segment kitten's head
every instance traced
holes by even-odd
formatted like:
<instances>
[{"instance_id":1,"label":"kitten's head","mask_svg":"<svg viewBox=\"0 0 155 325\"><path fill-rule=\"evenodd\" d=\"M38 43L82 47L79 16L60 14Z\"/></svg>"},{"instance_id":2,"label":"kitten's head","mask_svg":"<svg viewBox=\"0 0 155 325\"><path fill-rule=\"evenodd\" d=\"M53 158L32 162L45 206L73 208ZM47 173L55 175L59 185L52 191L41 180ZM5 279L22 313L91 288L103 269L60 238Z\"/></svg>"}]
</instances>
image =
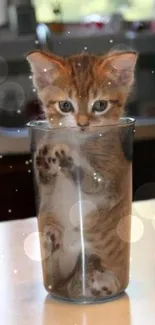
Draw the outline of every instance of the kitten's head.
<instances>
[{"instance_id":1,"label":"kitten's head","mask_svg":"<svg viewBox=\"0 0 155 325\"><path fill-rule=\"evenodd\" d=\"M117 122L124 113L124 106L134 80L134 69L137 57L136 53L132 52L111 52L104 56L98 56L86 54L77 55L66 58L62 58L49 53L34 51L29 54L27 58L31 66L33 77L33 83L37 90L39 98L41 99L47 118L51 124L70 126L78 125L83 130L89 125L105 125Z\"/></svg>"}]
</instances>

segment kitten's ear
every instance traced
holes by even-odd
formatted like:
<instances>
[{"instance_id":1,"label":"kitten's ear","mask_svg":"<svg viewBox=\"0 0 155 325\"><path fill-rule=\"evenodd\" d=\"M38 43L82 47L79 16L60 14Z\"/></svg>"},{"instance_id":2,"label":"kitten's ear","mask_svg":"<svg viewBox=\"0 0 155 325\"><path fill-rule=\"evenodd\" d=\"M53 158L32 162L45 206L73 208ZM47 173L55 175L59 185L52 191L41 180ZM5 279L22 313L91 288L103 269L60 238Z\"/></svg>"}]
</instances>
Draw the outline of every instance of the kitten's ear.
<instances>
[{"instance_id":1,"label":"kitten's ear","mask_svg":"<svg viewBox=\"0 0 155 325\"><path fill-rule=\"evenodd\" d=\"M107 55L107 56L103 62L103 65L105 69L109 70L109 74L111 71L111 75L112 79L115 78L115 81L122 86L128 85L127 86L133 85L132 84L134 80L134 71L136 62L138 57L136 52L114 52Z\"/></svg>"},{"instance_id":2,"label":"kitten's ear","mask_svg":"<svg viewBox=\"0 0 155 325\"><path fill-rule=\"evenodd\" d=\"M31 52L27 55L27 59L30 64L33 77L33 83L35 87L39 90L50 84L52 84L52 81L56 78L59 73L60 75L60 71L65 69L65 64L64 60L54 55L51 55L45 52L37 51L33 51L35 52Z\"/></svg>"}]
</instances>

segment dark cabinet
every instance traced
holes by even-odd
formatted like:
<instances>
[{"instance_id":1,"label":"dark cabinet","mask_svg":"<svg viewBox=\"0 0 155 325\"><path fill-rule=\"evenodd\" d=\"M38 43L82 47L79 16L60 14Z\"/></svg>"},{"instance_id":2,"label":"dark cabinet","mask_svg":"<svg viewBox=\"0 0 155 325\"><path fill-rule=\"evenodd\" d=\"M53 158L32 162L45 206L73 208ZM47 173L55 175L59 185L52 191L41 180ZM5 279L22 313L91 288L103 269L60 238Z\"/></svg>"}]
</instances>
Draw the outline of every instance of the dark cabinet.
<instances>
[{"instance_id":1,"label":"dark cabinet","mask_svg":"<svg viewBox=\"0 0 155 325\"><path fill-rule=\"evenodd\" d=\"M35 211L34 188L33 184L32 161L30 155L17 155L15 156L3 156L0 160L0 203L1 201L0 208L0 220L20 219L27 218L31 216L35 216L36 212Z\"/></svg>"}]
</instances>

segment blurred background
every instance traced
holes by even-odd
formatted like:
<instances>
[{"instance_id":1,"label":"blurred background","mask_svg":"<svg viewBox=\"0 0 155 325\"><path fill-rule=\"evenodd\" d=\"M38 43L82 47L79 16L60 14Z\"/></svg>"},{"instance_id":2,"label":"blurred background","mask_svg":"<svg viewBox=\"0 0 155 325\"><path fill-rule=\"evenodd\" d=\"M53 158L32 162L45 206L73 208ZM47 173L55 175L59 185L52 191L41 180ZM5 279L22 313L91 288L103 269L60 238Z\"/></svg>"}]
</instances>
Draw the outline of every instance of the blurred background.
<instances>
[{"instance_id":1,"label":"blurred background","mask_svg":"<svg viewBox=\"0 0 155 325\"><path fill-rule=\"evenodd\" d=\"M133 200L142 200L155 197L155 0L142 1L138 0L80 0L76 1L70 0L0 0L0 7L0 186L0 220L5 220L30 217L35 215L32 164L30 149L30 140L26 123L33 119L39 119L43 117L40 103L37 99L36 92L32 85L30 70L25 58L27 52L36 49L49 50L56 54L63 55L69 55L86 51L92 53L103 54L109 50L117 49L121 50L138 50L139 56L136 71L136 84L127 104L128 115L136 118L136 129L134 145L133 178Z\"/></svg>"}]
</instances>

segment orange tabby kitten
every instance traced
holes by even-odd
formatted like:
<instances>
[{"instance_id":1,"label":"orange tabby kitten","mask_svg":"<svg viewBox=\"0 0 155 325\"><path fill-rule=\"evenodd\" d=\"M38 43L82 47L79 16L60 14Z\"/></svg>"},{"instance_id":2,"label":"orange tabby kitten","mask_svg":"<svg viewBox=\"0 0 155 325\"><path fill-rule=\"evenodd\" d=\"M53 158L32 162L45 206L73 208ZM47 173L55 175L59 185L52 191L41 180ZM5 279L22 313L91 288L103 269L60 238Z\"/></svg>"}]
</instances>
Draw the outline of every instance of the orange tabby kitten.
<instances>
[{"instance_id":1,"label":"orange tabby kitten","mask_svg":"<svg viewBox=\"0 0 155 325\"><path fill-rule=\"evenodd\" d=\"M129 230L126 234L127 242L122 241L118 235L116 229L121 218L126 216L127 227L130 231L131 185L131 155L125 144L125 139L118 128L113 127L124 113L124 106L134 80L134 71L137 55L132 52L111 52L104 56L98 56L86 54L77 55L66 58L61 58L49 53L36 51L29 54L28 58L33 74L33 81L43 105L49 124L61 127L58 131L46 137L39 146L35 155L35 168L40 195L40 204L38 220L40 232L42 232L45 242L41 253L46 256L43 261L43 270L45 286L54 293L67 297L76 298L85 297L90 298L110 296L122 291L127 286L128 278L129 248ZM84 248L81 243L81 227L78 214L77 203L79 199L79 187L82 199ZM60 125L76 127L69 130L70 135L63 138L63 129ZM103 125L112 127L104 128L104 139L98 135ZM75 139L75 131L80 142L77 147ZM70 214L71 210L74 218L76 222L71 222ZM97 125L98 129L91 127Z\"/></svg>"}]
</instances>

